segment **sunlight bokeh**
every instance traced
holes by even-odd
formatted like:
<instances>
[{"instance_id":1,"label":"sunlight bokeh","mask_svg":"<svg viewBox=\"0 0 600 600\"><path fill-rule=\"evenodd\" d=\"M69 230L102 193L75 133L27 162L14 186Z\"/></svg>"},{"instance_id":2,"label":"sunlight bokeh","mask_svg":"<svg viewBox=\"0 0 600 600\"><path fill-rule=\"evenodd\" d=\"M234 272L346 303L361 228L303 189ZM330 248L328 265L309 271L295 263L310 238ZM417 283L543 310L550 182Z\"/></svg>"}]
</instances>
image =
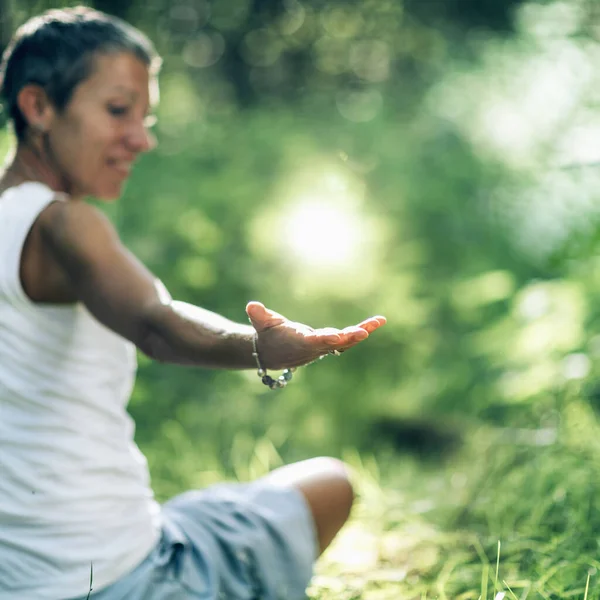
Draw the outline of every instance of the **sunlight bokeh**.
<instances>
[{"instance_id":1,"label":"sunlight bokeh","mask_svg":"<svg viewBox=\"0 0 600 600\"><path fill-rule=\"evenodd\" d=\"M355 273L373 255L376 236L374 223L365 213L363 204L364 184L361 180L337 165L329 164L313 164L297 171L282 181L288 191L284 196L285 203L277 217L280 234L278 245L283 255L290 256L298 271L307 270L329 275Z\"/></svg>"},{"instance_id":2,"label":"sunlight bokeh","mask_svg":"<svg viewBox=\"0 0 600 600\"><path fill-rule=\"evenodd\" d=\"M522 35L518 43L495 39L478 38L472 42L478 48L482 63L480 71L466 70L457 64L430 92L428 110L449 120L468 138L479 156L506 165L518 182L516 187L507 181L498 188L491 203L499 218L511 232L510 237L517 251L540 263L559 253L576 236L589 240L600 216L597 193L599 176L597 167L600 155L597 91L600 79L594 66L600 56L600 44L594 39L581 40L571 33L585 26L587 12L578 4L557 1L544 4L525 2L515 15Z\"/></svg>"},{"instance_id":3,"label":"sunlight bokeh","mask_svg":"<svg viewBox=\"0 0 600 600\"><path fill-rule=\"evenodd\" d=\"M366 200L366 187L363 179L340 160L311 156L309 160L293 160L291 167L282 170L278 183L273 190L274 201L249 224L250 241L255 251L263 256L263 260L273 261L285 270L289 283L288 291L296 297L331 296L355 299L373 291L381 275L382 253L389 232L385 222L369 211ZM272 234L264 236L265 228Z\"/></svg>"},{"instance_id":4,"label":"sunlight bokeh","mask_svg":"<svg viewBox=\"0 0 600 600\"><path fill-rule=\"evenodd\" d=\"M283 174L274 193L279 201L260 216L252 226L252 236L259 249L272 256L276 255L284 262L291 262L296 271L308 270L329 273L353 272L372 257L381 232L376 220L368 215L364 206L365 184L352 173L347 173L338 166L311 161L308 165ZM265 224L278 234L266 237L262 234Z\"/></svg>"},{"instance_id":5,"label":"sunlight bokeh","mask_svg":"<svg viewBox=\"0 0 600 600\"><path fill-rule=\"evenodd\" d=\"M297 204L289 213L286 211L283 230L285 243L290 249L296 259L308 266L321 269L344 268L354 263L364 249L365 239L362 225L359 215L324 199L310 198Z\"/></svg>"}]
</instances>

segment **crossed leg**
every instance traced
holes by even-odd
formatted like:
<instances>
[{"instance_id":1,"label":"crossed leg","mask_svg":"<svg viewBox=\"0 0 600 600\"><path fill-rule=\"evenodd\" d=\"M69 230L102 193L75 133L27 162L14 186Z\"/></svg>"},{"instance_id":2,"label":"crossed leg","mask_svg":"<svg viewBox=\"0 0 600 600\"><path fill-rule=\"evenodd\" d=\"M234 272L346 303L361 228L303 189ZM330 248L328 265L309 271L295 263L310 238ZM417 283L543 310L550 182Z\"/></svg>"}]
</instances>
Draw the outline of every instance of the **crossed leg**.
<instances>
[{"instance_id":1,"label":"crossed leg","mask_svg":"<svg viewBox=\"0 0 600 600\"><path fill-rule=\"evenodd\" d=\"M275 470L266 476L267 480L276 485L291 486L296 488L304 495L311 510L315 524L321 553L327 548L349 517L354 498L354 493L349 478L347 469L343 462L333 458L320 457L288 465Z\"/></svg>"}]
</instances>

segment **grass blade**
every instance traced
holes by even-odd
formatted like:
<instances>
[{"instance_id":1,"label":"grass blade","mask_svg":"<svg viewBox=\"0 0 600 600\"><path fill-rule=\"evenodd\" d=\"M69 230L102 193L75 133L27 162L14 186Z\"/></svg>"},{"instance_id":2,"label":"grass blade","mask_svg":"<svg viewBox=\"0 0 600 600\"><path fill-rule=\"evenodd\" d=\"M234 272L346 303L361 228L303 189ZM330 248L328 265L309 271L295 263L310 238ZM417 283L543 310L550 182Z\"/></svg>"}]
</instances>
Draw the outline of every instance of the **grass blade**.
<instances>
[{"instance_id":1,"label":"grass blade","mask_svg":"<svg viewBox=\"0 0 600 600\"><path fill-rule=\"evenodd\" d=\"M89 600L93 587L93 563L91 563L90 566L90 579L89 590L86 600Z\"/></svg>"},{"instance_id":2,"label":"grass blade","mask_svg":"<svg viewBox=\"0 0 600 600\"><path fill-rule=\"evenodd\" d=\"M495 574L494 587L494 598L496 598L497 591L498 587L497 586L498 582L499 566L500 558L501 546L501 542L502 541L498 540L497 553L496 570Z\"/></svg>"},{"instance_id":3,"label":"grass blade","mask_svg":"<svg viewBox=\"0 0 600 600\"><path fill-rule=\"evenodd\" d=\"M487 592L489 573L489 565L484 563L482 572L481 589L481 597L480 595L481 600L487 600Z\"/></svg>"}]
</instances>

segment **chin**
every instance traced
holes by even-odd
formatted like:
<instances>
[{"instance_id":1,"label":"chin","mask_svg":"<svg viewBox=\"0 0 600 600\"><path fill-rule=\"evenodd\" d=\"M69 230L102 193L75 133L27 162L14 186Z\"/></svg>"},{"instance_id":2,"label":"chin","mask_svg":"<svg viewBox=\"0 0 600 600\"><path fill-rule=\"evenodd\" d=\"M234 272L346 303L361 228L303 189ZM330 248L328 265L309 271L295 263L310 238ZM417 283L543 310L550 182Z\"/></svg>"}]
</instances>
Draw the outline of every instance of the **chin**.
<instances>
[{"instance_id":1,"label":"chin","mask_svg":"<svg viewBox=\"0 0 600 600\"><path fill-rule=\"evenodd\" d=\"M122 186L116 186L108 188L103 188L95 190L90 194L98 200L105 202L113 202L119 199L122 194Z\"/></svg>"},{"instance_id":2,"label":"chin","mask_svg":"<svg viewBox=\"0 0 600 600\"><path fill-rule=\"evenodd\" d=\"M114 194L96 194L95 193L94 198L99 201L108 203L115 202L120 198L120 194L112 195Z\"/></svg>"}]
</instances>

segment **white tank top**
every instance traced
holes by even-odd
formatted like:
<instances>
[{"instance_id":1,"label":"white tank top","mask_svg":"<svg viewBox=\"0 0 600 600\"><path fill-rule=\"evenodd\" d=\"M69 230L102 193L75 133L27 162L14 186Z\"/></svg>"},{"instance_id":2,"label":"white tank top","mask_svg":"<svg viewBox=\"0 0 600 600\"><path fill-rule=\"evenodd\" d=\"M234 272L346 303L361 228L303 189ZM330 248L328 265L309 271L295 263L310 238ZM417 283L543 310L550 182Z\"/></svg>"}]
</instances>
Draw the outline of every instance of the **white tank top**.
<instances>
[{"instance_id":1,"label":"white tank top","mask_svg":"<svg viewBox=\"0 0 600 600\"><path fill-rule=\"evenodd\" d=\"M159 538L160 512L150 487L146 460L133 441L134 423L125 410L136 374L135 347L96 321L82 304L68 305L35 304L25 295L20 282L20 256L27 234L42 210L56 199L50 188L38 183L26 183L10 189L0 196L0 600L56 600L87 595L92 564L94 590L100 590L130 571L148 555Z\"/></svg>"}]
</instances>

